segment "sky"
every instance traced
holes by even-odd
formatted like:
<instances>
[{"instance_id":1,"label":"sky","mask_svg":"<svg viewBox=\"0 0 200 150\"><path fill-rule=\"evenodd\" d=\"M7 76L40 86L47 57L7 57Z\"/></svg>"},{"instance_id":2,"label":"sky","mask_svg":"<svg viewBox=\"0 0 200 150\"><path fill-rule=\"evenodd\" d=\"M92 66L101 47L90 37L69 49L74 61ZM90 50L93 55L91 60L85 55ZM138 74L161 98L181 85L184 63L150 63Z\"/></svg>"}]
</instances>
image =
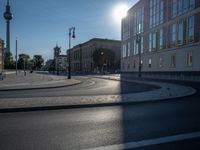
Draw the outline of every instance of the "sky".
<instances>
[{"instance_id":1,"label":"sky","mask_svg":"<svg viewBox=\"0 0 200 150\"><path fill-rule=\"evenodd\" d=\"M66 50L68 49L68 31L70 27L75 26L76 28L76 38L72 42L72 46L85 42L93 38L102 38L120 40L121 32L121 27L120 23L115 21L113 17L113 9L118 5L123 3L127 4L129 8L133 6L138 0L10 0L11 10L13 14L13 18L11 21L11 51L14 56L15 46L15 40L17 36L18 42L18 53L28 53L31 57L35 54L41 54L45 60L53 58L53 49L56 45L56 42L61 48L62 54L66 54ZM0 37L5 41L6 31L6 26L3 14L5 10L6 0L1 0L0 3L0 22Z\"/></svg>"}]
</instances>

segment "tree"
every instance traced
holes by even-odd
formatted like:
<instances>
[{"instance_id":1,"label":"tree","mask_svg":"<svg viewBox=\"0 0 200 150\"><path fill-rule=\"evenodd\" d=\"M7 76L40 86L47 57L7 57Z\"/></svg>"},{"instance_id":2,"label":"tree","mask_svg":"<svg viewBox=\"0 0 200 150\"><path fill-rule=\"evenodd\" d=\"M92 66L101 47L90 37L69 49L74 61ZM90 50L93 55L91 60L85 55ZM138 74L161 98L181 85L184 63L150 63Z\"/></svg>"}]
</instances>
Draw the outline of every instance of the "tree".
<instances>
[{"instance_id":1,"label":"tree","mask_svg":"<svg viewBox=\"0 0 200 150\"><path fill-rule=\"evenodd\" d=\"M41 69L42 65L44 62L44 60L41 55L34 55L33 60L34 64L34 68L32 69L37 69L35 70Z\"/></svg>"},{"instance_id":2,"label":"tree","mask_svg":"<svg viewBox=\"0 0 200 150\"><path fill-rule=\"evenodd\" d=\"M15 68L15 64L13 60L13 57L11 52L5 52L4 57L5 70L6 69L14 69Z\"/></svg>"},{"instance_id":3,"label":"tree","mask_svg":"<svg viewBox=\"0 0 200 150\"><path fill-rule=\"evenodd\" d=\"M112 50L108 49L98 49L94 51L93 56L94 66L99 69L103 71L104 70L110 71L114 70L115 66L115 54Z\"/></svg>"},{"instance_id":4,"label":"tree","mask_svg":"<svg viewBox=\"0 0 200 150\"><path fill-rule=\"evenodd\" d=\"M28 54L21 53L23 54L19 54L18 65L19 70L20 69L24 69L24 64L26 69L28 66L29 61L30 57Z\"/></svg>"}]
</instances>

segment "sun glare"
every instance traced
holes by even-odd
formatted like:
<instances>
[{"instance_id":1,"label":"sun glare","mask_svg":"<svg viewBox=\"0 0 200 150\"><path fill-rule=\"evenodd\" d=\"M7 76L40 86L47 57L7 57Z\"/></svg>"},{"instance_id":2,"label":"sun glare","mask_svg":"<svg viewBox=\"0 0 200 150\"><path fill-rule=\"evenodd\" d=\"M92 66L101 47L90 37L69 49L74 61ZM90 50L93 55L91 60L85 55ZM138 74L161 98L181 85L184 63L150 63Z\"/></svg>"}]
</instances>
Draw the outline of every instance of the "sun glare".
<instances>
[{"instance_id":1,"label":"sun glare","mask_svg":"<svg viewBox=\"0 0 200 150\"><path fill-rule=\"evenodd\" d=\"M116 6L115 6L113 10L113 15L112 13L113 19L117 22L121 22L121 20L127 16L128 6L125 4L120 4Z\"/></svg>"}]
</instances>

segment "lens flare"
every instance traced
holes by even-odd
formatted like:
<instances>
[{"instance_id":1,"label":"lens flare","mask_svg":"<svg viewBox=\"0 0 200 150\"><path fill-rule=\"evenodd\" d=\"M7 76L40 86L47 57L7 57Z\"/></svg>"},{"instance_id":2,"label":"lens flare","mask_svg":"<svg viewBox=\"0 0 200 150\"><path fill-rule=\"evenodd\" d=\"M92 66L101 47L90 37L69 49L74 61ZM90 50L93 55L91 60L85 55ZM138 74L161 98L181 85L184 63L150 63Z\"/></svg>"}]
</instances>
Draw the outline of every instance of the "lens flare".
<instances>
[{"instance_id":1,"label":"lens flare","mask_svg":"<svg viewBox=\"0 0 200 150\"><path fill-rule=\"evenodd\" d=\"M115 6L113 10L113 15L112 13L113 19L117 22L121 22L121 20L127 16L128 6L125 4L120 4L116 6Z\"/></svg>"}]
</instances>

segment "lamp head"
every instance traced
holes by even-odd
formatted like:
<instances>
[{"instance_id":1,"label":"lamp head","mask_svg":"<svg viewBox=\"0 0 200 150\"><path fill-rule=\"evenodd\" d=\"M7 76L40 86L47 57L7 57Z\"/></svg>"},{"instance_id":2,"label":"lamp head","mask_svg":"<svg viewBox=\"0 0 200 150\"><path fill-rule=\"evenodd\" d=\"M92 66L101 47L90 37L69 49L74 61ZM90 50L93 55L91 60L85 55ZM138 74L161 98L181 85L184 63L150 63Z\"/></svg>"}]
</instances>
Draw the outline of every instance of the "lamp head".
<instances>
[{"instance_id":1,"label":"lamp head","mask_svg":"<svg viewBox=\"0 0 200 150\"><path fill-rule=\"evenodd\" d=\"M76 36L75 35L75 28L74 26L73 31L72 37L74 40Z\"/></svg>"}]
</instances>

